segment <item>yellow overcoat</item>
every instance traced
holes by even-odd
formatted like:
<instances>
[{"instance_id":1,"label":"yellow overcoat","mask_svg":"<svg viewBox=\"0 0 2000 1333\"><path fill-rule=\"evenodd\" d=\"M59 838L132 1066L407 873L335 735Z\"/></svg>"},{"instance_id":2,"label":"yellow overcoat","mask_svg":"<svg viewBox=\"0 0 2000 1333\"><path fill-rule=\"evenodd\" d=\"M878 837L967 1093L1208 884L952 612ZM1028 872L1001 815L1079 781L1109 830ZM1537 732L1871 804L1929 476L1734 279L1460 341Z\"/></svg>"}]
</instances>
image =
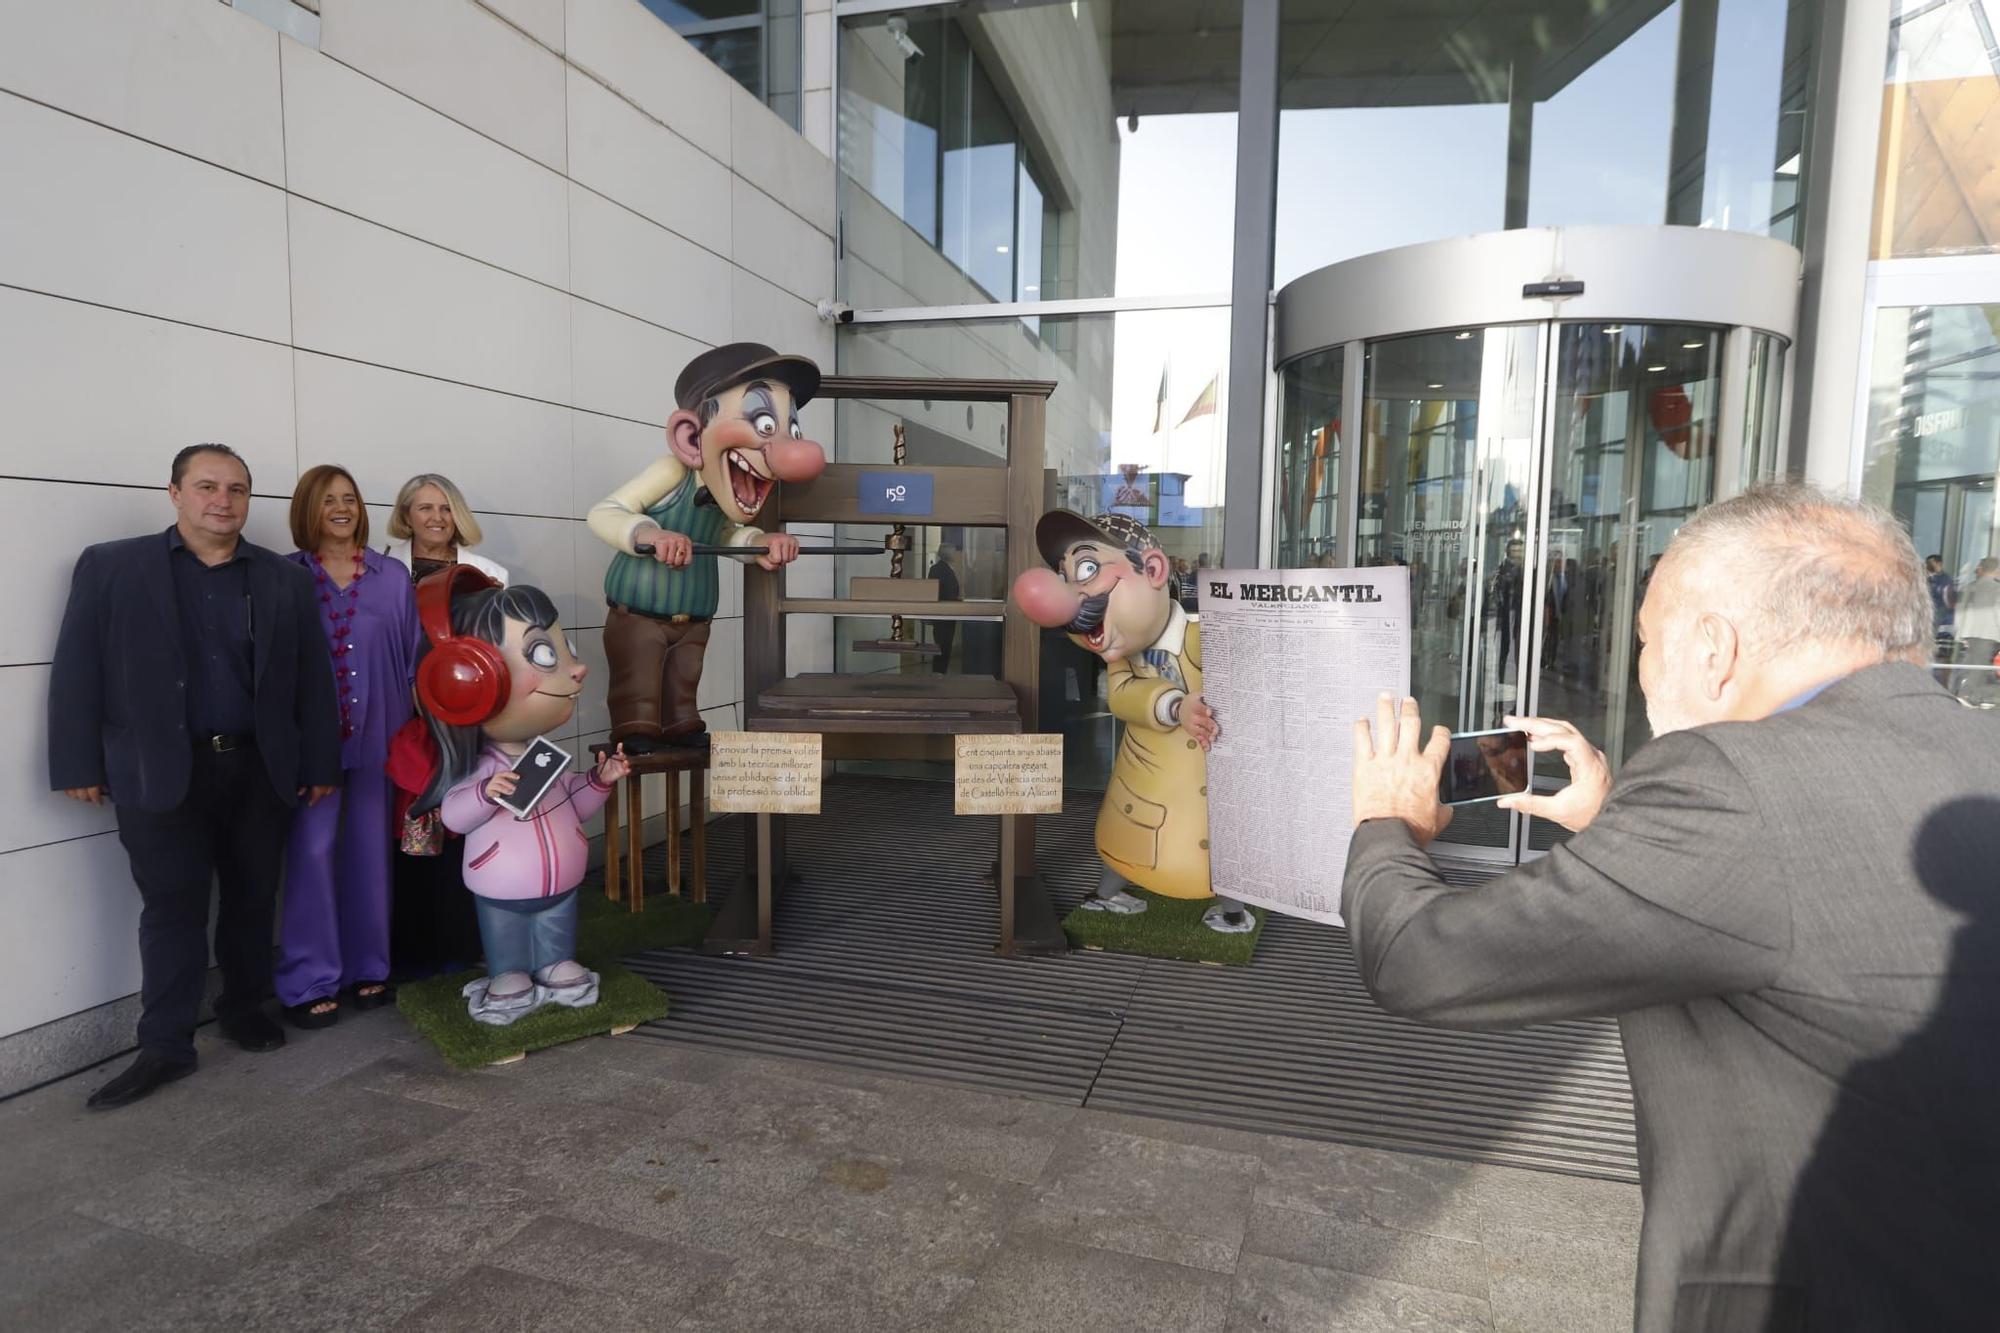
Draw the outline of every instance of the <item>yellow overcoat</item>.
<instances>
[{"instance_id":1,"label":"yellow overcoat","mask_svg":"<svg viewBox=\"0 0 2000 1333\"><path fill-rule=\"evenodd\" d=\"M1095 830L1099 856L1128 882L1167 897L1193 899L1211 896L1209 864L1205 753L1184 728L1163 720L1161 703L1183 687L1140 658L1129 657L1107 665L1110 711L1126 724ZM1167 629L1154 647L1171 654L1189 696L1201 692L1199 622L1176 606Z\"/></svg>"}]
</instances>

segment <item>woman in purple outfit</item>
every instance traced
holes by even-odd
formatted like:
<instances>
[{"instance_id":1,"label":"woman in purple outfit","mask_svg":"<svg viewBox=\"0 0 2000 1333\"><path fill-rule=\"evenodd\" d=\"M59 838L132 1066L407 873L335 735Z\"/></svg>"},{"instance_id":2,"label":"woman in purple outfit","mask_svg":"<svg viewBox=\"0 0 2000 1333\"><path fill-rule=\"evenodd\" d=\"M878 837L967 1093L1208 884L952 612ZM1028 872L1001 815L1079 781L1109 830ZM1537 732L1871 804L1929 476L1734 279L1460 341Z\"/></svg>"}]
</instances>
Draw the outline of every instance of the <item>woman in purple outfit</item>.
<instances>
[{"instance_id":1,"label":"woman in purple outfit","mask_svg":"<svg viewBox=\"0 0 2000 1333\"><path fill-rule=\"evenodd\" d=\"M357 1010L388 1003L393 791L384 769L390 737L411 717L416 658L421 639L409 572L399 561L368 549L368 516L351 475L335 465L319 465L303 474L293 496L289 524L298 550L288 557L312 574L335 672L342 741L343 788L295 817L289 838L277 992L289 1018L301 1027L318 1028L337 1022L342 992L350 992Z\"/></svg>"}]
</instances>

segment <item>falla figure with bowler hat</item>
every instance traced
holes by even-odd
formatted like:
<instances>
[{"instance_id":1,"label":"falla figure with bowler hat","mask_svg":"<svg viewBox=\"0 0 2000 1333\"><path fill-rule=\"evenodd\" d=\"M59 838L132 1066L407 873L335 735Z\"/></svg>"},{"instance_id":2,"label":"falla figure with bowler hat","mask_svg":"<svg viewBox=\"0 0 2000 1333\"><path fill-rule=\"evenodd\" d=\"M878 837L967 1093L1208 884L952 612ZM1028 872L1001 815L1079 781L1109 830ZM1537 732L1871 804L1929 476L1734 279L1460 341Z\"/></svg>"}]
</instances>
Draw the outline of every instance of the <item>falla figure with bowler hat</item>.
<instances>
[{"instance_id":1,"label":"falla figure with bowler hat","mask_svg":"<svg viewBox=\"0 0 2000 1333\"><path fill-rule=\"evenodd\" d=\"M763 547L756 564L775 571L798 556L798 539L753 526L782 482L807 482L825 470L822 446L805 437L797 412L819 390L820 370L806 357L778 353L767 345L745 342L716 347L691 360L677 380L665 455L593 507L587 518L592 531L616 550L603 584L608 607L603 643L609 668L608 698L612 743L637 756L664 745L704 748L708 739L696 704L702 663L719 597L719 558L696 547Z\"/></svg>"},{"instance_id":2,"label":"falla figure with bowler hat","mask_svg":"<svg viewBox=\"0 0 2000 1333\"><path fill-rule=\"evenodd\" d=\"M1073 642L1107 663L1109 709L1126 724L1094 833L1102 869L1096 893L1083 904L1086 910L1134 916L1147 910L1147 901L1125 890L1129 884L1172 899L1208 900L1201 923L1218 934L1248 934L1257 921L1243 903L1211 891L1205 758L1221 727L1203 696L1199 621L1176 598L1171 561L1147 526L1126 515L1110 513L1091 518L1060 508L1042 515L1035 539L1048 568L1026 570L1012 585L1013 602L1037 625L1066 631Z\"/></svg>"}]
</instances>

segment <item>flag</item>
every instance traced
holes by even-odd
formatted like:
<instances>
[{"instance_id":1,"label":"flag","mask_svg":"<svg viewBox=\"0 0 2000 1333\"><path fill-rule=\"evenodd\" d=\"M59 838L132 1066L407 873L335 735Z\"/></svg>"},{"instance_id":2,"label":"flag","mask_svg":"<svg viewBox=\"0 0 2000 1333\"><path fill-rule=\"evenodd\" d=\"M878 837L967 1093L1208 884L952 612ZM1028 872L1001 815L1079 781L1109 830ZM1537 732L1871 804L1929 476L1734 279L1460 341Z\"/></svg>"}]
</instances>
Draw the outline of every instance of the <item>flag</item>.
<instances>
[{"instance_id":1,"label":"flag","mask_svg":"<svg viewBox=\"0 0 2000 1333\"><path fill-rule=\"evenodd\" d=\"M1202 391L1178 424L1184 425L1200 416L1216 413L1219 382L1219 372ZM1163 385L1163 404L1164 402L1164 383Z\"/></svg>"},{"instance_id":2,"label":"flag","mask_svg":"<svg viewBox=\"0 0 2000 1333\"><path fill-rule=\"evenodd\" d=\"M1157 434L1165 428L1165 418L1168 408L1168 382L1167 367L1163 365L1156 403L1156 415L1152 433Z\"/></svg>"}]
</instances>

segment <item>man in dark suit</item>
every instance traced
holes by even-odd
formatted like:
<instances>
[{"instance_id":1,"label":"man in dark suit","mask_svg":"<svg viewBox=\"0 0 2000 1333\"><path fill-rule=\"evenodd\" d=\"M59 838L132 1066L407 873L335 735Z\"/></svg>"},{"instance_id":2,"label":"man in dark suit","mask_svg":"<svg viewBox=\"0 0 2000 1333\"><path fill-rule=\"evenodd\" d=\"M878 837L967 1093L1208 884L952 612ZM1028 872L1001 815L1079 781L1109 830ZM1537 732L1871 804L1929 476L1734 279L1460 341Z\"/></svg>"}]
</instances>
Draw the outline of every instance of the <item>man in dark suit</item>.
<instances>
[{"instance_id":1,"label":"man in dark suit","mask_svg":"<svg viewBox=\"0 0 2000 1333\"><path fill-rule=\"evenodd\" d=\"M49 722L51 787L81 802L112 802L140 895L141 1011L136 1061L89 1099L93 1109L126 1105L195 1069L193 1036L207 972L210 884L220 881L215 951L225 982L215 1010L224 1035L248 1051L282 1046L284 1034L261 1007L271 989L274 898L292 807L332 792L340 774L338 713L331 664L312 582L302 569L241 538L251 493L248 466L226 446L205 443L184 449L174 459L168 491L178 522L163 533L90 546L77 561L52 669Z\"/></svg>"},{"instance_id":2,"label":"man in dark suit","mask_svg":"<svg viewBox=\"0 0 2000 1333\"><path fill-rule=\"evenodd\" d=\"M1638 1114L1645 1209L1636 1300L1640 1331L1991 1328L1988 1294L2000 1220L2000 724L1955 702L1921 667L1930 639L1930 595L1908 536L1888 513L1789 486L1761 489L1704 510L1679 533L1656 572L1640 616L1640 680L1655 737L1612 783L1603 756L1567 723L1518 718L1537 751L1563 754L1573 780L1559 794L1510 797L1502 803L1577 831L1545 857L1476 889L1447 887L1423 848L1450 816L1435 800L1444 729L1421 747L1414 700L1356 725L1355 820L1343 905L1363 979L1384 1009L1443 1026L1508 1027L1588 1015L1618 1015Z\"/></svg>"}]
</instances>

